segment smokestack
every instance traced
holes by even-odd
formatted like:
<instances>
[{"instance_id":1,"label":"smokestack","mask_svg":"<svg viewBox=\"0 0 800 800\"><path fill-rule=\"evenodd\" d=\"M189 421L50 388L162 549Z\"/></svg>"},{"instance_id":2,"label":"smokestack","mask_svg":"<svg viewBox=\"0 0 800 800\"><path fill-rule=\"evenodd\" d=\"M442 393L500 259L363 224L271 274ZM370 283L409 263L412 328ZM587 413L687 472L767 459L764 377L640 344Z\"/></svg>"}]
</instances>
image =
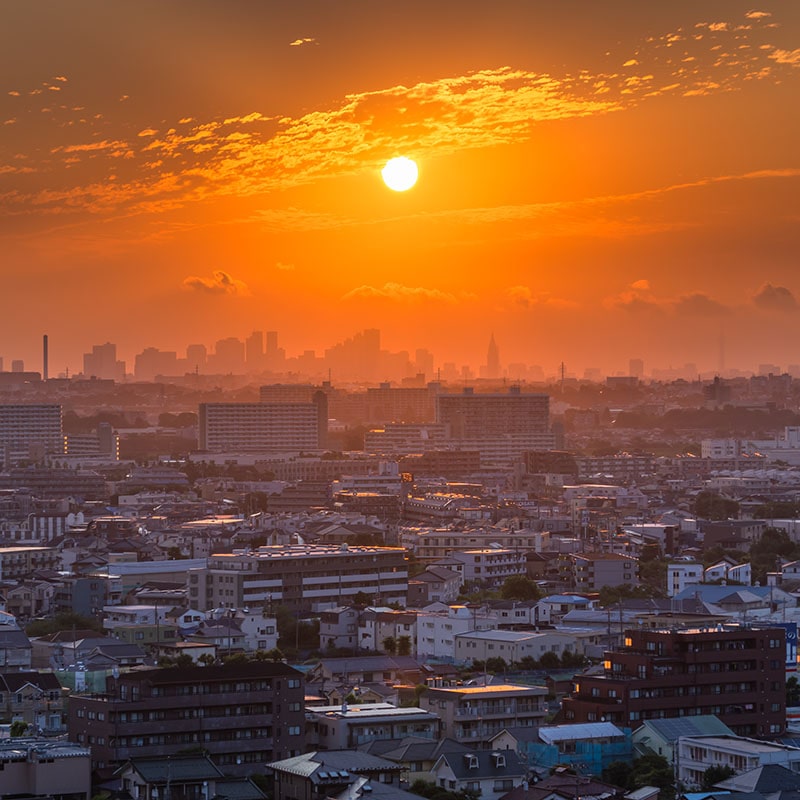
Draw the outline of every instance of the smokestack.
<instances>
[{"instance_id":1,"label":"smokestack","mask_svg":"<svg viewBox=\"0 0 800 800\"><path fill-rule=\"evenodd\" d=\"M48 335L44 333L43 338L43 380L48 381Z\"/></svg>"}]
</instances>

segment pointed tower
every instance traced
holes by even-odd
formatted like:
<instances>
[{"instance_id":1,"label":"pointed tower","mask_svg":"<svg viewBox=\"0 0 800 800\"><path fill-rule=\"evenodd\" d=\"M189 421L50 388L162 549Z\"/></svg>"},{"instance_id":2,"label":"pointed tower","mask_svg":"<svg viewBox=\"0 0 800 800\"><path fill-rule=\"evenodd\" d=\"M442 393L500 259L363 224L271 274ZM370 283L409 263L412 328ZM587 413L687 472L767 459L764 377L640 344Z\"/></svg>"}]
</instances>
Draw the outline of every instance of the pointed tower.
<instances>
[{"instance_id":1,"label":"pointed tower","mask_svg":"<svg viewBox=\"0 0 800 800\"><path fill-rule=\"evenodd\" d=\"M495 341L494 335L492 333L487 353L486 377L490 379L497 379L501 377L499 350Z\"/></svg>"}]
</instances>

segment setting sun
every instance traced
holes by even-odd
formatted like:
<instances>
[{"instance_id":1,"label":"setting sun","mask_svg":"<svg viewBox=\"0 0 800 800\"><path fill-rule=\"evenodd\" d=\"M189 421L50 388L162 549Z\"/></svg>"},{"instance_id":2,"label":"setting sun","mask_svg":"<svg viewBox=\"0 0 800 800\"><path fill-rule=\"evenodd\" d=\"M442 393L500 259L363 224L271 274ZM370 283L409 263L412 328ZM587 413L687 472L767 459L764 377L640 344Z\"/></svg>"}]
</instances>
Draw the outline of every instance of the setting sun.
<instances>
[{"instance_id":1,"label":"setting sun","mask_svg":"<svg viewBox=\"0 0 800 800\"><path fill-rule=\"evenodd\" d=\"M402 192L411 188L416 184L418 177L418 168L416 163L412 160L406 157L397 157L389 160L381 171L382 177L388 188L398 192Z\"/></svg>"}]
</instances>

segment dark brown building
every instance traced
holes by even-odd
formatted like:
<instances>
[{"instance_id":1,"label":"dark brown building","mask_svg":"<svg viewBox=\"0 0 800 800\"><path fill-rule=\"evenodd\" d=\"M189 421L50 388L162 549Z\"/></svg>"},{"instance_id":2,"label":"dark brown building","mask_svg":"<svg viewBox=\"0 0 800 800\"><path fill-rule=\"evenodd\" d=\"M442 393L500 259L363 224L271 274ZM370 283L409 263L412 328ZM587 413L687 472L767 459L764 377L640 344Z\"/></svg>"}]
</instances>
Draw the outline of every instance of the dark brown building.
<instances>
[{"instance_id":1,"label":"dark brown building","mask_svg":"<svg viewBox=\"0 0 800 800\"><path fill-rule=\"evenodd\" d=\"M785 726L785 630L781 628L756 629L738 626L676 630L644 630L626 631L623 649L605 653L603 674L576 676L574 692L562 704L563 721L570 723L609 721L621 727L636 727L645 720L698 715L716 715L738 735L753 737L773 737L782 733Z\"/></svg>"},{"instance_id":2,"label":"dark brown building","mask_svg":"<svg viewBox=\"0 0 800 800\"><path fill-rule=\"evenodd\" d=\"M143 758L173 754L193 748L203 749L225 773L246 776L268 762L296 755L304 751L304 681L300 672L282 663L251 662L221 666L158 669L127 673L107 679L107 691L105 695L72 696L69 705L68 729L70 740L91 748L93 769L102 771L118 766L133 757Z\"/></svg>"}]
</instances>

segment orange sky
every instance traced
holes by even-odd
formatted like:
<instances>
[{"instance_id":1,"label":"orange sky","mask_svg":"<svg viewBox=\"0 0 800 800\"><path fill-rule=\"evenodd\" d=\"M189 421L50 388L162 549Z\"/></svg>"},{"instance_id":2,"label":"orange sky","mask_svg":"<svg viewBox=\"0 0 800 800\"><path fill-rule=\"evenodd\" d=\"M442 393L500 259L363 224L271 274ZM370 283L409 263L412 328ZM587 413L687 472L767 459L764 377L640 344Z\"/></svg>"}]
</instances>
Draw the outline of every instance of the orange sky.
<instances>
[{"instance_id":1,"label":"orange sky","mask_svg":"<svg viewBox=\"0 0 800 800\"><path fill-rule=\"evenodd\" d=\"M723 336L726 367L752 368L761 362L800 364L800 3L539 1L250 3L185 0L109 3L98 0L27 1L0 6L0 298L0 355L39 370L40 334L50 334L51 372L78 367L92 343L114 340L127 360L146 345L174 349L260 329L278 330L289 355L331 345L366 327L380 327L388 350L431 348L438 362L482 363L493 331L503 360L540 364L550 373L562 359L579 376L586 366L625 372L630 357L644 357L647 368L695 362L702 371L718 369ZM409 155L419 163L420 182L408 193L392 193L380 181L380 167L393 155Z\"/></svg>"}]
</instances>

